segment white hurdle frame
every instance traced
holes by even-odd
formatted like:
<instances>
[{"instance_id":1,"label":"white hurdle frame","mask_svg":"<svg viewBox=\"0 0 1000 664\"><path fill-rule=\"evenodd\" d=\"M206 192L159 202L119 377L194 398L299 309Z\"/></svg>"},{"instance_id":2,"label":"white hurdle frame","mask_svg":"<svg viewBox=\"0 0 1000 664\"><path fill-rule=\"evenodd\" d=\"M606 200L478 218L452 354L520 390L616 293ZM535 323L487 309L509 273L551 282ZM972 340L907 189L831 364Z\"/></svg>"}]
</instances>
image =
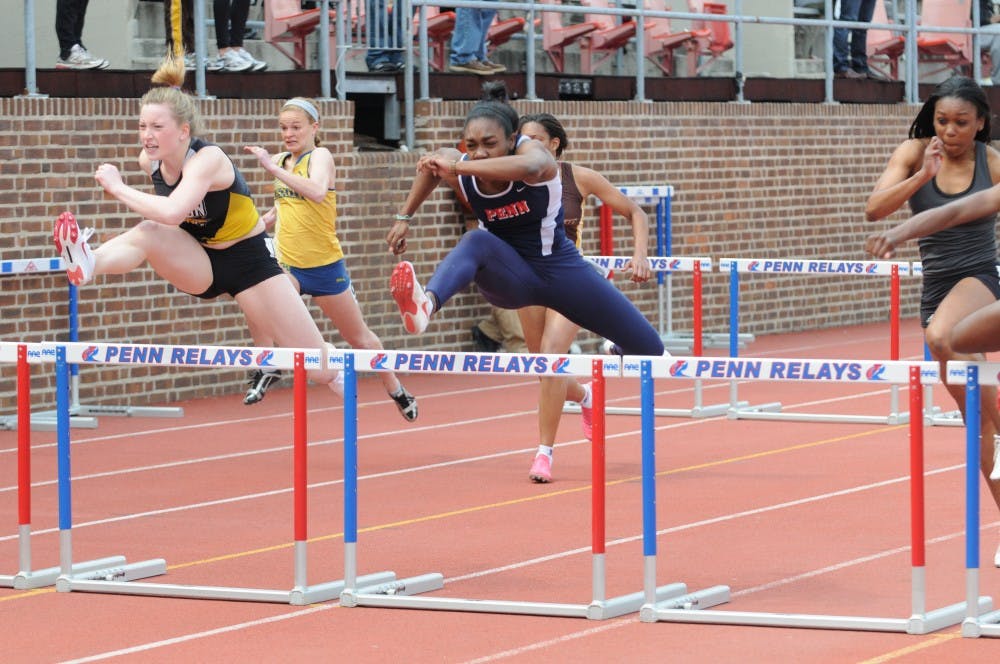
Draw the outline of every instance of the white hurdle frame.
<instances>
[{"instance_id":1,"label":"white hurdle frame","mask_svg":"<svg viewBox=\"0 0 1000 664\"><path fill-rule=\"evenodd\" d=\"M980 386L985 385L995 386L1000 385L1000 362L980 362L948 361L946 381L950 384L964 384L966 391L966 516L965 521L966 539L966 597L976 597L979 593L980 506L979 502L981 417ZM969 611L962 625L962 636L976 638L981 636L1000 637L1000 610L979 616Z\"/></svg>"},{"instance_id":2,"label":"white hurdle frame","mask_svg":"<svg viewBox=\"0 0 1000 664\"><path fill-rule=\"evenodd\" d=\"M34 570L32 566L31 525L31 446L30 365L42 363L42 348L40 344L0 342L0 363L17 363L18 410L17 414L18 448L17 455L18 477L17 490L18 512L18 572L13 575L0 575L0 586L23 590L34 589L54 585L62 572L61 566ZM94 573L125 565L125 556L113 556L73 564L70 571L73 576Z\"/></svg>"},{"instance_id":3,"label":"white hurdle frame","mask_svg":"<svg viewBox=\"0 0 1000 664\"><path fill-rule=\"evenodd\" d=\"M693 355L700 356L702 349L703 330L702 307L702 274L712 271L712 259L707 257L682 257L664 256L649 258L652 270L659 275L664 273L668 276L675 272L691 272L694 280L693 307ZM703 401L703 385L701 380L695 380L694 385L694 405L690 408L658 408L654 411L657 416L702 418L725 415L732 406L729 402L707 405ZM631 257L600 256L593 256L586 259L606 269L622 271ZM605 407L605 413L609 415L640 415L641 407ZM580 404L567 401L562 412L569 413L580 413Z\"/></svg>"},{"instance_id":4,"label":"white hurdle frame","mask_svg":"<svg viewBox=\"0 0 1000 664\"><path fill-rule=\"evenodd\" d=\"M60 556L63 573L55 583L59 592L91 592L108 594L281 603L303 605L335 599L344 588L344 581L336 581L309 585L307 577L306 494L306 371L328 365L328 349L193 346L96 343L53 344L59 375L66 375L58 366L68 363L87 363L228 368L250 368L256 366L292 370L295 376L295 415L293 424L295 445L294 474L295 502L294 585L290 590L158 583L134 583L138 579L166 573L166 561L158 559L125 565L111 570L74 576L68 572L72 565L72 531L69 456L68 404L63 404L58 410L60 416L59 441L66 454L60 452ZM365 583L388 583L396 577L391 571L365 576Z\"/></svg>"},{"instance_id":5,"label":"white hurdle frame","mask_svg":"<svg viewBox=\"0 0 1000 664\"><path fill-rule=\"evenodd\" d=\"M183 417L183 409L178 407L157 407L122 405L81 405L79 394L80 382L78 367L74 363L71 367L70 388L70 404L71 426L79 428L95 428L99 425L95 416L100 415L134 417L155 417L174 418ZM29 274L65 271L61 258L37 258L0 261L0 276L18 274ZM69 283L67 300L68 308L69 342L79 342L78 288ZM43 411L32 415L31 426L37 430L54 430L57 425L57 413L53 411ZM16 426L17 418L0 416L0 430L10 430Z\"/></svg>"},{"instance_id":6,"label":"white hurdle frame","mask_svg":"<svg viewBox=\"0 0 1000 664\"><path fill-rule=\"evenodd\" d=\"M892 279L890 298L890 321L892 328L890 335L890 361L897 361L899 357L898 331L899 327L899 278L910 274L910 263L894 261L858 261L811 259L721 258L718 271L728 273L730 281L730 357L738 357L738 349L735 339L739 329L739 274L792 274L812 276L888 276ZM907 423L910 415L899 408L899 385L891 384L889 413L884 415L784 412L780 401L743 407L738 401L738 381L730 380L730 407L728 414L729 419L780 420L814 422L880 424L894 425Z\"/></svg>"},{"instance_id":7,"label":"white hurdle frame","mask_svg":"<svg viewBox=\"0 0 1000 664\"><path fill-rule=\"evenodd\" d=\"M690 379L722 370L741 374L742 380L816 382L820 379L790 379L786 377L791 369L802 369L802 375L812 369L812 376L827 375L832 377L821 382L903 384L910 385L910 417L911 534L911 616L903 618L708 610L698 595L655 603L651 597L639 612L642 622L672 622L873 631L925 634L962 622L965 616L992 615L992 598L970 593L965 601L930 611L926 611L926 586L924 516L923 418L917 416L923 409L922 385L938 382L938 363L854 360L847 377L837 378L832 366L844 364L844 360L801 359L673 358L627 358L623 358L623 377ZM644 503L654 516L646 514L644 536L655 538L655 503L645 490L647 481L653 484L652 475L654 468L644 460ZM646 551L646 588L655 586L655 541L653 548ZM728 587L719 587L708 593L708 598L728 596Z\"/></svg>"},{"instance_id":8,"label":"white hurdle frame","mask_svg":"<svg viewBox=\"0 0 1000 664\"><path fill-rule=\"evenodd\" d=\"M613 598L606 598L604 504L604 453L605 419L603 411L605 376L619 376L621 366L618 356L504 354L486 353L446 353L426 351L375 351L353 350L344 355L345 387L344 445L345 467L345 589L340 598L341 606L424 609L584 618L595 620L609 619L638 611L647 596L643 591ZM592 458L592 599L585 604L418 596L444 587L444 579L441 573L429 573L386 584L365 584L355 579L357 566L357 407L355 363L366 370L417 373L494 373L496 367L508 368L518 365L522 369L505 371L505 375L562 376L589 376L593 379L594 403ZM672 584L650 591L661 601L687 593L684 584Z\"/></svg>"}]
</instances>

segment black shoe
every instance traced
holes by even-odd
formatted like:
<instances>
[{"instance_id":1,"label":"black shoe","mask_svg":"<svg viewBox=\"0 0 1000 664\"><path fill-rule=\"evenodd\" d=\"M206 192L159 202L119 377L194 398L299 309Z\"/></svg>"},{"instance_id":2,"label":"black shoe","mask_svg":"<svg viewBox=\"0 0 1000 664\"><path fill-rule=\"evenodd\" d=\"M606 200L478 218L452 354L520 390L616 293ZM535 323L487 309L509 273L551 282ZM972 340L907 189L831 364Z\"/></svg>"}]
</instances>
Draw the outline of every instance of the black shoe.
<instances>
[{"instance_id":1,"label":"black shoe","mask_svg":"<svg viewBox=\"0 0 1000 664\"><path fill-rule=\"evenodd\" d=\"M281 379L281 372L276 370L268 371L256 370L251 373L248 382L248 388L243 403L246 405L252 405L262 400L270 386Z\"/></svg>"},{"instance_id":2,"label":"black shoe","mask_svg":"<svg viewBox=\"0 0 1000 664\"><path fill-rule=\"evenodd\" d=\"M400 62L395 62L388 61L375 64L369 67L369 72L382 73L396 73L402 71L404 68L404 64Z\"/></svg>"},{"instance_id":3,"label":"black shoe","mask_svg":"<svg viewBox=\"0 0 1000 664\"><path fill-rule=\"evenodd\" d=\"M497 352L501 349L501 344L484 334L478 326L472 326L471 333L476 352L483 352L492 353Z\"/></svg>"},{"instance_id":4,"label":"black shoe","mask_svg":"<svg viewBox=\"0 0 1000 664\"><path fill-rule=\"evenodd\" d=\"M412 395L401 385L398 394L388 394L396 404L398 409L406 420L412 422L416 420L418 416L418 408L416 398Z\"/></svg>"}]
</instances>

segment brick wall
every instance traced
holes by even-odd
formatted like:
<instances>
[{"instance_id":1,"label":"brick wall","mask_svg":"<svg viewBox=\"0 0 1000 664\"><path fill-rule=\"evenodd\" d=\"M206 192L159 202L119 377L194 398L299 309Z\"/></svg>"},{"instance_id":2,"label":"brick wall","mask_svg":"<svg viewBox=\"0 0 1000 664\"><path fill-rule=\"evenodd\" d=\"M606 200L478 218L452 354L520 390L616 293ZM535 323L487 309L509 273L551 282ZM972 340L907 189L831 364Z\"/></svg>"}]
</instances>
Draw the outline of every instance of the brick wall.
<instances>
[{"instance_id":1,"label":"brick wall","mask_svg":"<svg viewBox=\"0 0 1000 664\"><path fill-rule=\"evenodd\" d=\"M596 168L615 184L673 184L676 190L673 208L673 256L863 259L862 244L867 232L886 226L863 221L863 203L890 153L904 136L916 109L906 106L701 103L545 102L544 108L562 119L570 132L567 159ZM148 187L136 164L138 99L34 99L0 98L0 207L4 231L0 236L0 258L13 259L55 255L50 242L51 223L61 210L73 209L84 226L94 226L98 244L129 228L138 218L102 193L91 176L98 163L118 163L130 185ZM323 102L324 141L337 158L339 209L338 229L367 322L389 348L471 349L469 328L488 311L472 288L452 300L422 339L405 337L386 288L393 261L382 242L391 217L404 198L417 160L416 152L356 153L352 147L350 102ZM80 340L219 345L250 345L243 317L230 298L207 303L178 292L145 267L127 276L103 278L79 291ZM884 320L889 316L887 279L760 276L745 279L741 295L741 330L759 335ZM143 368L90 367L82 369L81 402L144 405L240 391L244 372ZM67 288L64 274L0 277L0 341L67 339ZM252 142L279 149L273 100L213 100L200 102L207 136L232 154L250 183L261 209L269 205L270 184L241 147ZM425 204L414 222L410 258L424 278L461 235L461 215L451 193L441 188ZM417 106L417 147L456 144L468 102L421 102ZM728 280L713 272L704 280L705 332L728 333ZM691 276L679 273L673 280L674 330L691 331ZM617 281L655 324L658 318L656 287ZM14 411L13 368L0 367L0 415ZM50 371L37 370L33 383L38 404L52 404ZM916 316L917 283L905 279L903 316ZM628 224L618 219L615 232L617 255L630 253ZM585 251L597 254L596 213L589 216ZM314 307L314 315L332 342L341 340ZM521 112L538 112L539 102L516 102ZM592 350L597 340L584 334L584 350ZM911 246L900 257L917 258Z\"/></svg>"}]
</instances>

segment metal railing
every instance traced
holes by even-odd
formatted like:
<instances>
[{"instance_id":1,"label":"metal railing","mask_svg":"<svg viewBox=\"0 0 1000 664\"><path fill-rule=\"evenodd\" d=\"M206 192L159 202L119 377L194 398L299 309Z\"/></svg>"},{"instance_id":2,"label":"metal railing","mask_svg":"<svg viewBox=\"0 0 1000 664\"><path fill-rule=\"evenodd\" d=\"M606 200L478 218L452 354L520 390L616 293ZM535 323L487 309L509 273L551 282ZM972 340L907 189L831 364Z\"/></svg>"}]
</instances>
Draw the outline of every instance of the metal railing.
<instances>
[{"instance_id":1,"label":"metal railing","mask_svg":"<svg viewBox=\"0 0 1000 664\"><path fill-rule=\"evenodd\" d=\"M605 8L528 2L469 0L448 0L447 6L523 12L526 18L526 98L537 99L535 84L536 18L540 12L600 14L635 20L636 101L645 101L644 31L646 18L660 18L687 21L724 21L733 24L733 58L738 102L744 102L744 29L747 24L811 27L825 29L824 90L825 103L834 103L833 76L833 36L835 28L881 29L905 34L904 53L905 102L918 103L918 33L972 34L972 74L978 81L981 76L980 45L982 29L978 2L973 3L972 27L941 27L917 24L917 0L905 0L902 21L887 23L846 22L825 18L776 17L743 14L743 0L731 0L732 14L716 14L648 10L641 1L638 6ZM406 144L413 145L414 100L429 98L429 38L427 32L427 7L438 6L441 0L403 0L398 3L407 18L417 13L417 50L410 48L410 21L402 21L404 64L404 108L406 120ZM320 35L329 35L329 6L337 6L335 36L337 51L335 61L336 97L346 99L347 56L350 51L371 48L369 30L360 31L345 19L356 5L367 0L318 0L320 22L317 28ZM207 19L204 0L194 0L195 45L196 51L195 90L198 97L209 97L205 77ZM25 0L25 95L39 97L36 74L34 0ZM331 85L331 56L328 39L319 38L317 61L321 93L324 98L332 98L334 91ZM373 23L375 33L384 35L389 20L384 16ZM833 16L833 0L824 0L824 16Z\"/></svg>"}]
</instances>

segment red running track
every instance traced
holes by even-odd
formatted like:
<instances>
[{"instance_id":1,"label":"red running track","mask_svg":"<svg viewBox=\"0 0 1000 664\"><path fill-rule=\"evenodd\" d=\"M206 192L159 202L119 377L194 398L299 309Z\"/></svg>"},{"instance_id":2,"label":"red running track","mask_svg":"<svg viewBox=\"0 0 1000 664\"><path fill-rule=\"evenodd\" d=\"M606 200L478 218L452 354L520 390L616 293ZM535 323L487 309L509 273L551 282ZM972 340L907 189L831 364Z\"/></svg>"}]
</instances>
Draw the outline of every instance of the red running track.
<instances>
[{"instance_id":1,"label":"red running track","mask_svg":"<svg viewBox=\"0 0 1000 664\"><path fill-rule=\"evenodd\" d=\"M254 603L0 589L5 662L122 660L142 662L339 660L373 662L605 661L838 662L1000 661L1000 640L961 638L957 627L920 635L638 622L636 615L606 621L434 611L339 607L335 601L308 607ZM907 618L910 607L908 426L663 418L657 419L658 585L683 580L691 590L724 583L733 589L727 610ZM534 379L412 375L405 383L420 398L420 420L406 424L372 377L360 382L359 465L359 572L391 570L401 577L439 571L446 578L441 596L587 604L590 599L590 450L573 415L563 417L551 485L532 485L526 476L537 442ZM73 430L74 557L77 561L122 553L129 561L165 557L169 573L150 582L286 589L292 588L292 391L286 384L254 407L244 407L240 395L184 403L184 420L101 418L98 430ZM928 609L964 600L963 429L933 426L925 431ZM323 388L309 388L309 583L343 578L342 409ZM609 416L607 424L607 595L613 597L643 589L639 417ZM747 356L874 359L887 353L887 324L760 338L745 351ZM872 386L761 383L740 385L740 398L753 402L780 401L786 410L885 414L889 391ZM55 434L33 433L33 563L38 568L58 564ZM16 432L0 432L0 573L13 574L17 565ZM989 565L998 542L1000 516L983 486L981 594L1000 596L1000 570ZM694 401L689 383L659 381L657 407L688 408ZM608 398L612 405L638 406L638 381L609 379ZM903 325L903 359L922 357L920 330L910 321ZM728 401L728 382L705 383L704 404ZM941 387L933 395L940 406L952 410Z\"/></svg>"}]
</instances>

